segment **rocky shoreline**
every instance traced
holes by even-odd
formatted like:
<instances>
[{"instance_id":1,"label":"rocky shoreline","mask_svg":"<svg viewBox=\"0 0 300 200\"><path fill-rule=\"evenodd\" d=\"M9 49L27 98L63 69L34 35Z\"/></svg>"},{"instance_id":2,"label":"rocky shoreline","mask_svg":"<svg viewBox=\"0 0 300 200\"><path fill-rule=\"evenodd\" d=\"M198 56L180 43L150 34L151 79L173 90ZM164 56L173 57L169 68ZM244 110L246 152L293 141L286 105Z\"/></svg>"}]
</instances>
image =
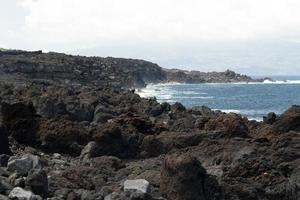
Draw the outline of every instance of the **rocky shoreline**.
<instances>
[{"instance_id":1,"label":"rocky shoreline","mask_svg":"<svg viewBox=\"0 0 300 200\"><path fill-rule=\"evenodd\" d=\"M116 58L109 57L105 58L99 57L93 57L75 56L58 53L44 53L41 51L34 51L34 52L10 50L11 51L0 51L0 74L2 81L23 81L29 79L32 81L48 84L75 85L127 88L141 88L150 83L164 83L168 82L191 83L213 83L244 82L261 82L266 79L253 79L248 76L239 74L229 70L222 72L211 72L187 71L175 69L166 69L162 68L156 64L143 60Z\"/></svg>"},{"instance_id":2,"label":"rocky shoreline","mask_svg":"<svg viewBox=\"0 0 300 200\"><path fill-rule=\"evenodd\" d=\"M99 67L89 62L90 58L76 57L54 54L41 54L41 52L17 53L17 57L11 53L0 53L0 104L1 109L0 120L0 199L11 199L30 200L35 199L66 200L164 200L188 200L217 199L232 200L279 199L296 200L300 198L300 106L293 106L280 116L270 113L265 117L263 122L252 121L238 114L215 111L203 106L187 109L181 104L158 103L155 99L142 99L132 90L123 89L125 84L130 87L136 85L141 78L137 71L148 70L147 81L160 82L155 75L161 68L145 67L142 63L135 73L137 79L126 79L124 73L114 77L113 81L100 78L116 75L117 67L113 65L110 69L94 72ZM129 62L147 62L143 61L120 59L121 65ZM105 62L114 63L115 59L107 60L103 58ZM96 61L102 62L102 58L92 58ZM130 69L127 73L135 77Z\"/></svg>"}]
</instances>

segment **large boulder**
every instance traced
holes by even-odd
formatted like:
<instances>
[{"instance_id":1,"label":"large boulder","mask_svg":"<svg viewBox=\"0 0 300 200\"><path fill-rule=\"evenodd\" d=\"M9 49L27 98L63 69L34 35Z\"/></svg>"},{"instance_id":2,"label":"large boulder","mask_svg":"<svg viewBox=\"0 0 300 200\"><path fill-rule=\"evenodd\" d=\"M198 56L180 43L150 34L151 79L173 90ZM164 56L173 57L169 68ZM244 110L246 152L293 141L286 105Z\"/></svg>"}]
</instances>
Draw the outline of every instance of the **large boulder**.
<instances>
[{"instance_id":1,"label":"large boulder","mask_svg":"<svg viewBox=\"0 0 300 200\"><path fill-rule=\"evenodd\" d=\"M25 200L41 200L43 199L39 196L35 195L30 191L27 191L19 187L14 188L10 193L9 196L10 199Z\"/></svg>"},{"instance_id":2,"label":"large boulder","mask_svg":"<svg viewBox=\"0 0 300 200\"><path fill-rule=\"evenodd\" d=\"M14 187L10 184L9 179L4 177L0 176L0 194L3 194L8 195L9 193L13 188Z\"/></svg>"},{"instance_id":3,"label":"large boulder","mask_svg":"<svg viewBox=\"0 0 300 200\"><path fill-rule=\"evenodd\" d=\"M131 157L135 157L138 153L140 145L144 136L153 134L160 131L160 128L155 127L150 120L142 117L136 116L130 113L128 113L119 117L112 122L106 124L91 131L92 140L96 143L90 143L85 149L82 153L83 154L95 156L110 155L125 158Z\"/></svg>"},{"instance_id":4,"label":"large boulder","mask_svg":"<svg viewBox=\"0 0 300 200\"><path fill-rule=\"evenodd\" d=\"M87 145L81 155L85 154L90 156L91 157L101 156L105 155L109 155L120 156L125 148L125 139L123 134L118 126L113 125L111 126L105 127L105 128L101 130L97 129L92 131L93 140L96 142L91 142Z\"/></svg>"},{"instance_id":5,"label":"large boulder","mask_svg":"<svg viewBox=\"0 0 300 200\"><path fill-rule=\"evenodd\" d=\"M37 135L37 140L45 151L55 153L64 153L72 155L79 155L84 146L88 141L88 135L86 129L81 125L77 123L68 120L60 119L51 119L47 120L41 120L39 128Z\"/></svg>"},{"instance_id":6,"label":"large boulder","mask_svg":"<svg viewBox=\"0 0 300 200\"><path fill-rule=\"evenodd\" d=\"M220 193L218 184L216 180L207 174L205 169L201 165L201 164L196 158L191 156L188 154L173 154L171 155L167 155L163 164L161 171L161 177L160 190L164 197L168 199L177 200L198 200L209 199L211 200L218 199Z\"/></svg>"},{"instance_id":7,"label":"large boulder","mask_svg":"<svg viewBox=\"0 0 300 200\"><path fill-rule=\"evenodd\" d=\"M25 154L20 158L15 158L11 157L10 161L9 161L7 166L7 170L11 172L16 172L22 175L26 175L30 170L35 169L42 169L42 163L39 157L34 155L29 154Z\"/></svg>"},{"instance_id":8,"label":"large boulder","mask_svg":"<svg viewBox=\"0 0 300 200\"><path fill-rule=\"evenodd\" d=\"M273 124L273 129L274 131L282 133L287 132L292 130L295 131L300 131L300 106L298 105L294 105L277 118L277 119Z\"/></svg>"},{"instance_id":9,"label":"large boulder","mask_svg":"<svg viewBox=\"0 0 300 200\"><path fill-rule=\"evenodd\" d=\"M263 122L267 124L273 124L276 120L277 117L275 113L273 112L269 113L268 112L267 116L264 116L263 118Z\"/></svg>"},{"instance_id":10,"label":"large boulder","mask_svg":"<svg viewBox=\"0 0 300 200\"><path fill-rule=\"evenodd\" d=\"M32 169L29 173L26 179L26 187L31 191L43 197L46 197L48 194L48 180L46 172L44 170L36 169Z\"/></svg>"},{"instance_id":11,"label":"large boulder","mask_svg":"<svg viewBox=\"0 0 300 200\"><path fill-rule=\"evenodd\" d=\"M222 114L219 116L215 118L210 119L205 125L205 130L214 131L220 131L224 132L225 136L228 137L248 137L249 130L244 120L240 115L234 113L230 113L228 114Z\"/></svg>"}]
</instances>

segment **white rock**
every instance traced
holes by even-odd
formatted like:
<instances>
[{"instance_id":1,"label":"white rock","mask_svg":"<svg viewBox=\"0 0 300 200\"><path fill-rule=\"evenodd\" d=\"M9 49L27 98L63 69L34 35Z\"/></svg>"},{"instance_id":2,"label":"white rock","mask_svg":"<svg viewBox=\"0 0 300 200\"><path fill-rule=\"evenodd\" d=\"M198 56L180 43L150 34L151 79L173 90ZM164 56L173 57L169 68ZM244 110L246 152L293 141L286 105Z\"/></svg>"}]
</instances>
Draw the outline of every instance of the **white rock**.
<instances>
[{"instance_id":1,"label":"white rock","mask_svg":"<svg viewBox=\"0 0 300 200\"><path fill-rule=\"evenodd\" d=\"M33 198L33 193L29 191L27 191L19 187L14 188L10 193L9 196L10 199L27 200L32 200Z\"/></svg>"},{"instance_id":2,"label":"white rock","mask_svg":"<svg viewBox=\"0 0 300 200\"><path fill-rule=\"evenodd\" d=\"M133 190L144 193L148 193L149 191L149 182L147 180L143 179L138 179L134 180L126 180L124 183L124 191L129 191Z\"/></svg>"},{"instance_id":3,"label":"white rock","mask_svg":"<svg viewBox=\"0 0 300 200\"><path fill-rule=\"evenodd\" d=\"M58 153L54 153L53 156L53 158L58 159L62 158L61 157L61 154Z\"/></svg>"}]
</instances>

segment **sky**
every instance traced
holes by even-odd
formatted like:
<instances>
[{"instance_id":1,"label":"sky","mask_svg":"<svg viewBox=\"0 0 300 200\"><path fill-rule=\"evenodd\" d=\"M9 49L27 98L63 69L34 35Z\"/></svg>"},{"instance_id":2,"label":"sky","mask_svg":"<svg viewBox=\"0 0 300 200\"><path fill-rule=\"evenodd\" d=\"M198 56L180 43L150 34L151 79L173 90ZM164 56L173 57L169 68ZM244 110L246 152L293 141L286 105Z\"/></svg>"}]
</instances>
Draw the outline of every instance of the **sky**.
<instances>
[{"instance_id":1,"label":"sky","mask_svg":"<svg viewBox=\"0 0 300 200\"><path fill-rule=\"evenodd\" d=\"M252 75L300 75L300 0L294 0L143 0L0 0L0 47L16 49L53 51L92 56L103 56L126 57L144 59L158 63L161 67L189 69L204 71L222 71L228 69Z\"/></svg>"}]
</instances>

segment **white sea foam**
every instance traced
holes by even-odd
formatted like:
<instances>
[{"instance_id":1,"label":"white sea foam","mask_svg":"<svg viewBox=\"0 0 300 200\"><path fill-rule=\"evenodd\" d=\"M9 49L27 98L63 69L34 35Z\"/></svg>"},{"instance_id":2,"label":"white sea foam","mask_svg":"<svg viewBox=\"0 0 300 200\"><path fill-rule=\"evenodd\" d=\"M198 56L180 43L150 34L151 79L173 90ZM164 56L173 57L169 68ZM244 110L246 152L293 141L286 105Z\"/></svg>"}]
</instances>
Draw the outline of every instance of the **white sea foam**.
<instances>
[{"instance_id":1,"label":"white sea foam","mask_svg":"<svg viewBox=\"0 0 300 200\"><path fill-rule=\"evenodd\" d=\"M182 96L177 98L182 99L213 99L216 97L210 96L194 96L190 97Z\"/></svg>"},{"instance_id":2,"label":"white sea foam","mask_svg":"<svg viewBox=\"0 0 300 200\"><path fill-rule=\"evenodd\" d=\"M281 80L283 81L279 80L272 81L268 80L266 80L262 83L267 84L300 84L300 80Z\"/></svg>"},{"instance_id":3,"label":"white sea foam","mask_svg":"<svg viewBox=\"0 0 300 200\"><path fill-rule=\"evenodd\" d=\"M263 120L263 118L259 117L248 117L248 120L254 120L260 122L264 121Z\"/></svg>"},{"instance_id":4,"label":"white sea foam","mask_svg":"<svg viewBox=\"0 0 300 200\"><path fill-rule=\"evenodd\" d=\"M215 111L219 110L226 113L235 113L240 114L241 113L240 110L230 109L212 109Z\"/></svg>"},{"instance_id":5,"label":"white sea foam","mask_svg":"<svg viewBox=\"0 0 300 200\"><path fill-rule=\"evenodd\" d=\"M203 92L189 91L183 91L182 94L187 95L194 95L192 94L199 95L205 95L208 93Z\"/></svg>"}]
</instances>

